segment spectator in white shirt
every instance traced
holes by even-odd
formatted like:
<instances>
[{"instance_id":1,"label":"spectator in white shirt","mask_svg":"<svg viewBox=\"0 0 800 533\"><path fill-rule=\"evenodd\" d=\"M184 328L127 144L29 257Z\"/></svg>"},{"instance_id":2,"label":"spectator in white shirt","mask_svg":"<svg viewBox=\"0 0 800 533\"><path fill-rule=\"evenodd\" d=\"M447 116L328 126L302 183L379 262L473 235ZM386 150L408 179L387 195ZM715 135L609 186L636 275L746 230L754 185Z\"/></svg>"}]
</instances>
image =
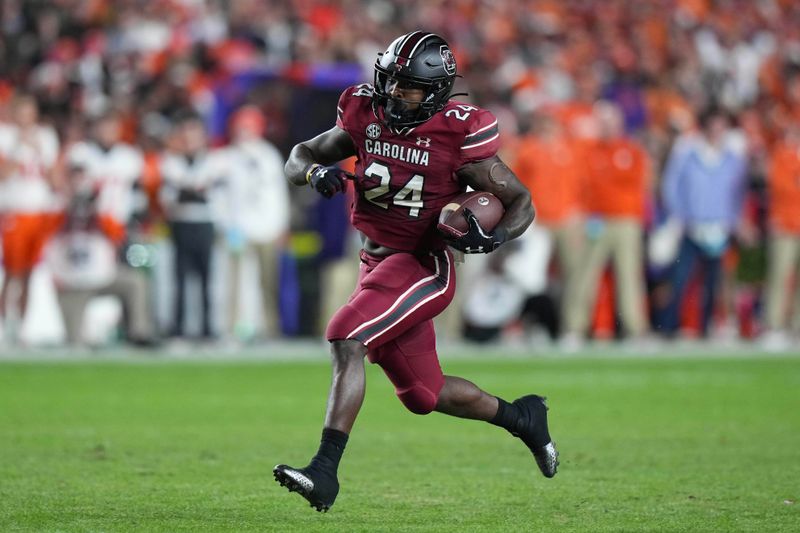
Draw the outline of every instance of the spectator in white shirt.
<instances>
[{"instance_id":1,"label":"spectator in white shirt","mask_svg":"<svg viewBox=\"0 0 800 533\"><path fill-rule=\"evenodd\" d=\"M231 271L229 290L229 334L244 340L255 328L243 319L240 298L242 292L241 281L242 260L247 254L257 257L261 300L263 305L264 333L269 339L280 335L278 298L279 290L279 262L289 225L289 206L288 189L283 169L284 161L279 151L270 143L263 139L266 124L263 115L256 107L248 105L239 109L232 117L230 131L232 143L226 151L229 171L227 189L229 212L226 223L226 241Z\"/></svg>"}]
</instances>

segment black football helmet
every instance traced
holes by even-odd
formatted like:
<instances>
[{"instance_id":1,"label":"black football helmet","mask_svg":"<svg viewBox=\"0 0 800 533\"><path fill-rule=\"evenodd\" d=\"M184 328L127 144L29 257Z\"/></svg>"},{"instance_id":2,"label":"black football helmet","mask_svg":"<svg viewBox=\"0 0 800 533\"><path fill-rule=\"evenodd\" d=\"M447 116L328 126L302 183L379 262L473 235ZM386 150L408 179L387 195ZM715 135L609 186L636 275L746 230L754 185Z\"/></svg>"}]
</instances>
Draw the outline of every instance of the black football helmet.
<instances>
[{"instance_id":1,"label":"black football helmet","mask_svg":"<svg viewBox=\"0 0 800 533\"><path fill-rule=\"evenodd\" d=\"M416 126L428 120L446 105L452 91L456 76L456 61L448 43L441 37L435 34L422 31L415 31L396 38L383 53L379 53L374 69L373 109L377 117L382 119L388 127L397 129ZM392 96L393 88L397 87L416 88L424 91L423 99L418 106L411 108L415 102Z\"/></svg>"}]
</instances>

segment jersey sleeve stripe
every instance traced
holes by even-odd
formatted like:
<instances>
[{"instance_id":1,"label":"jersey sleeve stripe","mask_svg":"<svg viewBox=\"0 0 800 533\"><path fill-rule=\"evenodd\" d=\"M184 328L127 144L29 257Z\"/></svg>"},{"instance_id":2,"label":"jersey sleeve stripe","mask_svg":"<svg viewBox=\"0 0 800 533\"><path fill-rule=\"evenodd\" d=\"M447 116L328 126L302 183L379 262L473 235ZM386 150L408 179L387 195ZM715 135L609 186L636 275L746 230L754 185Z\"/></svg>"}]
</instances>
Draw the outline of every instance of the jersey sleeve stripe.
<instances>
[{"instance_id":1,"label":"jersey sleeve stripe","mask_svg":"<svg viewBox=\"0 0 800 533\"><path fill-rule=\"evenodd\" d=\"M465 140L463 147L474 145L499 134L499 129L495 125L495 127L485 131L474 137Z\"/></svg>"},{"instance_id":2,"label":"jersey sleeve stripe","mask_svg":"<svg viewBox=\"0 0 800 533\"><path fill-rule=\"evenodd\" d=\"M466 134L466 138L469 138L476 135L480 134L480 133L493 127L497 127L498 123L497 119L494 122L488 125L481 128L474 132L467 135Z\"/></svg>"},{"instance_id":3,"label":"jersey sleeve stripe","mask_svg":"<svg viewBox=\"0 0 800 533\"><path fill-rule=\"evenodd\" d=\"M495 133L494 135L487 139L473 144L467 145L461 147L462 150L474 148L488 143L493 141L499 137L499 133Z\"/></svg>"},{"instance_id":4,"label":"jersey sleeve stripe","mask_svg":"<svg viewBox=\"0 0 800 533\"><path fill-rule=\"evenodd\" d=\"M498 129L495 125L495 127L480 133L480 134L470 138L466 138L464 144L468 145L477 143L499 133Z\"/></svg>"}]
</instances>

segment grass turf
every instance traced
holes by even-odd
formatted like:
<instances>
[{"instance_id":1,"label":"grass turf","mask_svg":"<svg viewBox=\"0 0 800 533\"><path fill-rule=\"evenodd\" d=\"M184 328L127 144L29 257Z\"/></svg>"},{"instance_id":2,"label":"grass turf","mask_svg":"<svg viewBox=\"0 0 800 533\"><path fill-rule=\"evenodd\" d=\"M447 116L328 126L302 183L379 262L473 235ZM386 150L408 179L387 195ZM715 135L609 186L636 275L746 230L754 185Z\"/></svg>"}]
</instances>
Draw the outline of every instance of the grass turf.
<instances>
[{"instance_id":1,"label":"grass turf","mask_svg":"<svg viewBox=\"0 0 800 533\"><path fill-rule=\"evenodd\" d=\"M489 353L481 360L444 362L445 372L465 376L494 393L510 399L532 391L549 396L552 432L562 454L560 473L552 481L541 477L523 444L494 426L436 415L420 417L405 412L378 368L369 367L367 397L341 467L342 492L330 514L320 515L272 481L271 468L277 462L302 465L316 449L329 379L328 363L77 362L0 364L0 530L75 531L327 531L797 531L800 518L800 401L800 358L787 358L506 360Z\"/></svg>"}]
</instances>

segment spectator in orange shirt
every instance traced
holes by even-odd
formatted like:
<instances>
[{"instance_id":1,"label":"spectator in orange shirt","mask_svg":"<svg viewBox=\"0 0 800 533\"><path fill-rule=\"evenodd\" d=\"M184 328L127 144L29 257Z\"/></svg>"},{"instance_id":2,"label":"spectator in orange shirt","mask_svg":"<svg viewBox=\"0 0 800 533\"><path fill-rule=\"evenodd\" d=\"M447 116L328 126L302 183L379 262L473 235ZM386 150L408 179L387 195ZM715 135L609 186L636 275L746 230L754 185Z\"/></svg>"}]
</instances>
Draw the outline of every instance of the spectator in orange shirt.
<instances>
[{"instance_id":1,"label":"spectator in orange shirt","mask_svg":"<svg viewBox=\"0 0 800 533\"><path fill-rule=\"evenodd\" d=\"M519 144L513 168L515 172L530 191L535 201L537 216L536 223L520 239L521 253L527 255L541 253L541 240L537 240L536 232L545 233L542 237L555 244L562 275L563 289L561 307L562 322L569 314L575 313L575 306L578 305L576 279L584 241L582 211L580 203L580 182L583 166L577 143L566 136L562 125L551 115L543 114L536 117L534 134L524 137ZM530 258L523 263L530 265L540 265L546 269L549 262L549 257L542 260ZM529 279L546 279L546 271L525 277Z\"/></svg>"},{"instance_id":2,"label":"spectator in orange shirt","mask_svg":"<svg viewBox=\"0 0 800 533\"><path fill-rule=\"evenodd\" d=\"M567 328L570 339L580 339L587 331L590 313L593 308L600 276L609 260L613 262L617 294L617 304L626 333L633 338L645 334L644 286L642 242L644 209L650 174L650 164L645 150L636 142L624 136L623 116L619 107L609 102L599 102L595 108L595 116L598 127L599 139L587 144L584 153L586 178L583 197L587 218L585 227L588 243L582 258L578 299L580 303L567 318Z\"/></svg>"},{"instance_id":3,"label":"spectator in orange shirt","mask_svg":"<svg viewBox=\"0 0 800 533\"><path fill-rule=\"evenodd\" d=\"M596 76L588 71L575 78L575 89L576 93L572 99L558 106L555 111L557 118L565 127L566 135L574 139L594 139L597 135L597 127L593 110L594 106L598 99L599 93L599 82Z\"/></svg>"},{"instance_id":4,"label":"spectator in orange shirt","mask_svg":"<svg viewBox=\"0 0 800 533\"><path fill-rule=\"evenodd\" d=\"M16 342L19 330L26 313L31 275L40 258L41 252L51 233L54 217L53 176L59 153L59 142L56 133L51 127L40 124L38 104L31 95L18 95L10 103L13 122L0 124L0 212L3 216L0 226L0 240L2 244L2 267L5 274L0 292L0 318L6 319L4 324L6 340L12 345ZM12 286L18 287L18 291L12 291Z\"/></svg>"},{"instance_id":5,"label":"spectator in orange shirt","mask_svg":"<svg viewBox=\"0 0 800 533\"><path fill-rule=\"evenodd\" d=\"M800 314L800 126L794 125L788 131L785 139L774 148L771 154L771 164L768 176L768 184L770 207L769 267L767 282L765 320L768 330L763 338L764 347L770 349L782 349L790 347L790 340L786 331L787 306L789 298L791 280L793 273L798 287L794 300L794 315L796 323Z\"/></svg>"}]
</instances>

